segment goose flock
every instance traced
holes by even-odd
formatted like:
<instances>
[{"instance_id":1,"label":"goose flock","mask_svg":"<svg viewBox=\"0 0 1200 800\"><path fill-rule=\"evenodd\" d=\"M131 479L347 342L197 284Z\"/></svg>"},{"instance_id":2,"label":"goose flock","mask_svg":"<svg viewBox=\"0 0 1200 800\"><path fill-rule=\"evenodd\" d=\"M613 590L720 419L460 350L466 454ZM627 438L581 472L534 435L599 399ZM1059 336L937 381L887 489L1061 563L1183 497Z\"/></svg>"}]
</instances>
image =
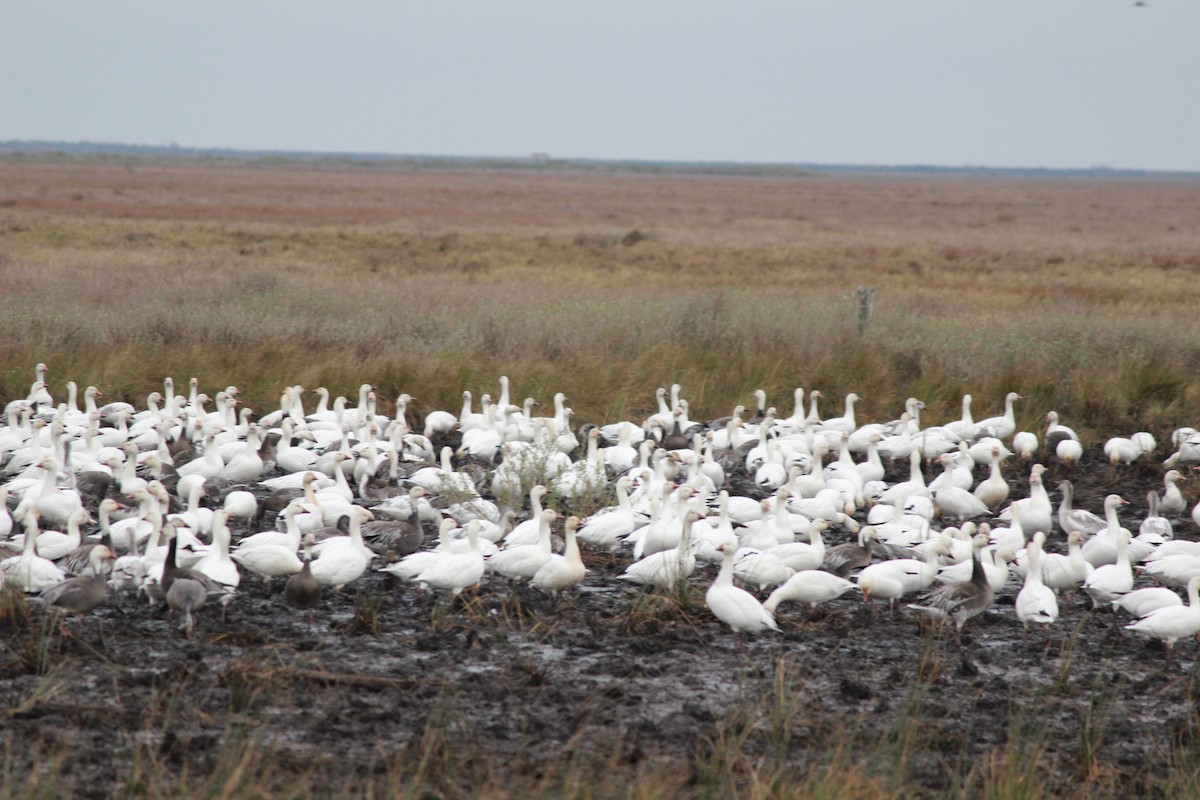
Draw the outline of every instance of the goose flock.
<instances>
[{"instance_id":1,"label":"goose flock","mask_svg":"<svg viewBox=\"0 0 1200 800\"><path fill-rule=\"evenodd\" d=\"M8 403L0 430L0 582L31 594L46 609L79 619L106 602L112 591L136 593L162 605L190 637L198 611L213 603L226 613L245 574L286 584L279 601L310 612L372 569L395 576L400 585L453 597L491 580L557 594L573 590L593 568L652 591L673 591L688 582L708 582L706 606L737 635L778 631L778 608L789 601L812 608L856 591L869 600L954 623L956 635L1011 583L1022 585L1012 606L1016 624L1054 625L1062 598L1082 591L1096 609L1131 617L1127 629L1164 641L1168 656L1177 640L1200 635L1200 544L1174 535L1200 525L1200 502L1190 509L1179 484L1200 465L1200 434L1193 427L1176 430L1146 517L1131 532L1119 517L1126 500L1112 493L1098 513L1076 507L1072 482L1061 481L1057 512L1042 478L1051 464L1069 471L1088 468L1081 439L1050 410L1042 436L1017 429L1014 392L1005 396L1003 414L975 422L965 395L960 419L937 426L922 425L923 402L911 398L894 422L860 423L850 393L839 416L821 417L821 392L795 389L789 416L768 405L765 391L724 419L694 422L679 385L656 392L657 411L642 420L574 427L564 394L555 394L552 414L535 416L536 401L511 402L508 378L500 377L498 399L465 391L459 412L433 411L410 425L411 395L398 396L393 417L383 415L373 386L362 384L356 402L298 386L283 388L278 407L260 415L240 405L236 386L205 395L195 379L179 394L171 377L139 407L123 402L101 404L102 391L66 383L66 399L55 401L42 363L26 397ZM1150 433L1140 432L1104 443L1108 471L1154 458L1158 445ZM1009 458L1024 465L1016 492L1002 467Z\"/></svg>"}]
</instances>

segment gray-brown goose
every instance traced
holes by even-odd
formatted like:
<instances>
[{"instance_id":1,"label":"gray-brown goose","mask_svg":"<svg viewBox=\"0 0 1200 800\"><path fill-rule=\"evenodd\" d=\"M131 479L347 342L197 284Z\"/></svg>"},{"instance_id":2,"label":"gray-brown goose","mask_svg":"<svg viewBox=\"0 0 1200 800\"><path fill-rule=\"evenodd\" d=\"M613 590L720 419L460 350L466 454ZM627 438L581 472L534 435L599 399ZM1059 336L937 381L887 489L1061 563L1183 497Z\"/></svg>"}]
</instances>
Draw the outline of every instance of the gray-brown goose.
<instances>
[{"instance_id":1,"label":"gray-brown goose","mask_svg":"<svg viewBox=\"0 0 1200 800\"><path fill-rule=\"evenodd\" d=\"M423 487L414 487L408 492L411 510L408 518L399 520L375 520L364 524L361 529L364 540L371 549L381 555L389 553L393 556L392 561L419 550L424 540L424 534L420 524L418 505L420 498L429 494Z\"/></svg>"},{"instance_id":2,"label":"gray-brown goose","mask_svg":"<svg viewBox=\"0 0 1200 800\"><path fill-rule=\"evenodd\" d=\"M207 600L208 594L205 586L199 581L192 578L177 576L172 582L170 588L166 594L167 603L171 612L179 612L183 614L183 623L181 627L190 640L194 624L193 612L204 606Z\"/></svg>"},{"instance_id":3,"label":"gray-brown goose","mask_svg":"<svg viewBox=\"0 0 1200 800\"><path fill-rule=\"evenodd\" d=\"M310 610L310 619L312 619L312 612L320 603L322 592L321 585L312 574L310 567L312 558L311 549L315 541L311 534L305 537L303 566L300 572L289 577L285 590L286 601L293 607Z\"/></svg>"},{"instance_id":4,"label":"gray-brown goose","mask_svg":"<svg viewBox=\"0 0 1200 800\"><path fill-rule=\"evenodd\" d=\"M972 555L973 561L971 579L944 585L929 595L927 606L909 605L913 609L928 613L940 619L954 619L956 626L956 642L961 644L961 629L967 620L982 613L994 600L994 591L988 581L978 551Z\"/></svg>"},{"instance_id":5,"label":"gray-brown goose","mask_svg":"<svg viewBox=\"0 0 1200 800\"><path fill-rule=\"evenodd\" d=\"M40 604L64 617L68 615L75 615L78 624L83 616L105 602L109 588L104 564L115 559L114 553L105 545L97 544L88 552L92 575L88 577L74 577L43 590L37 599ZM60 631L65 632L62 619L60 621Z\"/></svg>"}]
</instances>

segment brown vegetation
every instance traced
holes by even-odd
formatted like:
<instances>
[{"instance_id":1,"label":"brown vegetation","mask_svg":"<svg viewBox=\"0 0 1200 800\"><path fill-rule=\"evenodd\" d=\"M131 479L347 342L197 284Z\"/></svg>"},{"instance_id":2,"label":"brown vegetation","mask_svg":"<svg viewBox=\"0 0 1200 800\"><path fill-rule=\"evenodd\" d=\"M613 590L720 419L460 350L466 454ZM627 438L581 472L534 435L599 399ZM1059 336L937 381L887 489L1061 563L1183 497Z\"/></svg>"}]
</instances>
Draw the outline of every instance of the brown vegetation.
<instances>
[{"instance_id":1,"label":"brown vegetation","mask_svg":"<svg viewBox=\"0 0 1200 800\"><path fill-rule=\"evenodd\" d=\"M985 415L1012 389L1031 398L1017 410L1029 428L1052 406L1076 427L1103 433L1147 428L1158 433L1200 417L1200 330L1195 309L1200 261L1200 182L924 177L750 177L149 164L55 164L0 162L0 337L0 398L23 396L37 360L49 362L52 381L101 384L109 394L140 402L167 375L238 387L256 411L274 406L281 386L295 382L350 395L364 379L389 398L408 390L427 408L456 408L461 389L490 390L501 372L514 377L517 392L544 400L564 390L580 421L636 416L647 409L657 385L682 382L696 417L721 415L759 386L785 408L795 385L821 389L828 397L857 390L866 416L895 416L909 394L927 401L933 420L957 416L959 395L970 390ZM877 286L875 314L864 336L857 335L856 285Z\"/></svg>"}]
</instances>

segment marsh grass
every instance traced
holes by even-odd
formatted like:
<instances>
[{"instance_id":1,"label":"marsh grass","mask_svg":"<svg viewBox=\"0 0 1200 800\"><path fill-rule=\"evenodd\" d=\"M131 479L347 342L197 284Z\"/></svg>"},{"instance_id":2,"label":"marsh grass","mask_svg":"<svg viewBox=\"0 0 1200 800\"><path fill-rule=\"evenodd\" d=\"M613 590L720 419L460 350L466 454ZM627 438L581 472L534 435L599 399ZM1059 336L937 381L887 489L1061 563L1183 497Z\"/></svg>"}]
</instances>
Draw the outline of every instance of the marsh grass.
<instances>
[{"instance_id":1,"label":"marsh grass","mask_svg":"<svg viewBox=\"0 0 1200 800\"><path fill-rule=\"evenodd\" d=\"M830 415L842 393L858 391L865 416L894 418L908 395L924 399L931 422L957 417L960 395L972 392L977 417L996 413L1011 389L1029 398L1016 409L1022 426L1036 430L1052 406L1075 428L1096 434L1145 428L1157 434L1200 416L1200 326L1193 310L1200 241L1163 206L1165 196L1186 207L1200 192L1195 184L878 182L640 179L521 179L519 199L502 207L486 200L486 186L507 193L511 176L376 175L360 187L363 174L192 170L131 178L119 170L2 165L13 201L0 241L5 302L0 308L0 398L27 394L34 363L46 361L57 396L68 378L138 404L168 376L198 378L204 387L238 384L248 405L265 413L277 404L281 387L297 383L351 396L364 379L387 401L406 391L421 398L413 412L459 408L461 390L493 391L500 373L513 377L515 395L544 401L564 390L579 422L645 417L657 386L682 383L694 418L719 417L762 387L773 404L788 406L794 386L822 389ZM405 188L449 199L413 217L378 221L372 190L406 208L423 199ZM594 210L596 220L644 214L637 238L610 224L569 222L562 211L573 202ZM872 321L858 336L855 286L877 288ZM59 202L53 186L83 194L83 202ZM666 191L691 215L658 205ZM123 193L106 201L102 187L111 184ZM39 184L50 199L34 203ZM787 209L806 209L789 223Z\"/></svg>"},{"instance_id":2,"label":"marsh grass","mask_svg":"<svg viewBox=\"0 0 1200 800\"><path fill-rule=\"evenodd\" d=\"M5 638L5 645L0 656L0 666L6 671L21 673L26 672L44 677L62 661L62 644L56 632L58 621L53 613L41 613L30 605L23 591L15 586L9 585L0 589L0 628Z\"/></svg>"}]
</instances>

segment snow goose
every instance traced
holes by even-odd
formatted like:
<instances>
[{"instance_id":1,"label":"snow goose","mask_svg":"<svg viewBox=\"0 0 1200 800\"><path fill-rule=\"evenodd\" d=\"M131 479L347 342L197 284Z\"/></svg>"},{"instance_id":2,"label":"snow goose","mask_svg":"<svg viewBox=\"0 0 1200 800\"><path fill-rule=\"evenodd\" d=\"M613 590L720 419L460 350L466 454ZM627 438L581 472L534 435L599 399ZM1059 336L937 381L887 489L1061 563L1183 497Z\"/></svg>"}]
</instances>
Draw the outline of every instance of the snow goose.
<instances>
[{"instance_id":1,"label":"snow goose","mask_svg":"<svg viewBox=\"0 0 1200 800\"><path fill-rule=\"evenodd\" d=\"M858 428L855 412L855 403L862 400L856 393L852 392L846 395L844 405L844 412L842 416L821 421L819 431L832 431L847 434L851 433Z\"/></svg>"},{"instance_id":2,"label":"snow goose","mask_svg":"<svg viewBox=\"0 0 1200 800\"><path fill-rule=\"evenodd\" d=\"M1027 631L1030 622L1046 625L1052 623L1058 618L1059 609L1055 592L1043 583L1042 549L1045 541L1045 532L1038 531L1026 549L1026 573L1024 585L1018 594L1015 603L1015 614Z\"/></svg>"},{"instance_id":3,"label":"snow goose","mask_svg":"<svg viewBox=\"0 0 1200 800\"><path fill-rule=\"evenodd\" d=\"M1133 589L1134 578L1127 551L1129 536L1128 531L1120 529L1116 537L1116 563L1108 563L1097 567L1084 581L1083 588L1092 599L1094 609L1111 604L1113 600Z\"/></svg>"},{"instance_id":4,"label":"snow goose","mask_svg":"<svg viewBox=\"0 0 1200 800\"><path fill-rule=\"evenodd\" d=\"M735 550L727 544L721 544L720 549L723 555L723 560L717 577L706 592L705 601L706 605L718 619L730 626L735 633L735 640L740 647L740 633L747 632L756 633L768 630L778 630L778 626L772 613L766 610L753 595L733 584Z\"/></svg>"},{"instance_id":5,"label":"snow goose","mask_svg":"<svg viewBox=\"0 0 1200 800\"><path fill-rule=\"evenodd\" d=\"M1149 456L1153 456L1157 447L1157 443L1155 437L1150 433L1146 431L1140 431L1131 435L1131 439L1141 451L1143 455Z\"/></svg>"},{"instance_id":6,"label":"snow goose","mask_svg":"<svg viewBox=\"0 0 1200 800\"><path fill-rule=\"evenodd\" d=\"M858 587L863 593L864 603L873 597L887 601L890 609L894 611L897 603L903 596L926 590L932 585L938 570L938 559L943 551L940 544L927 549L923 560L910 558L894 559L868 565L858 575Z\"/></svg>"},{"instance_id":7,"label":"snow goose","mask_svg":"<svg viewBox=\"0 0 1200 800\"><path fill-rule=\"evenodd\" d=\"M773 505L766 500L762 501L764 511L762 520L757 525L747 526L740 539L740 546L758 549L765 549L795 541L795 533L791 522L788 505L786 501L790 494L788 487L781 487L775 492ZM802 522L807 523L809 519L805 518Z\"/></svg>"},{"instance_id":8,"label":"snow goose","mask_svg":"<svg viewBox=\"0 0 1200 800\"><path fill-rule=\"evenodd\" d=\"M965 490L970 490L975 483L974 474L975 465L968 452L965 442L960 442L956 452L943 454L942 458L949 459L954 466L948 475L944 472L936 476L928 485L929 490L933 492L945 485L949 484Z\"/></svg>"},{"instance_id":9,"label":"snow goose","mask_svg":"<svg viewBox=\"0 0 1200 800\"><path fill-rule=\"evenodd\" d=\"M1005 398L1005 409L1004 414L1000 416L987 418L979 422L976 427L976 438L982 435L991 436L1002 440L1011 437L1016 430L1016 421L1013 406L1014 402L1024 398L1016 392L1009 392Z\"/></svg>"},{"instance_id":10,"label":"snow goose","mask_svg":"<svg viewBox=\"0 0 1200 800\"><path fill-rule=\"evenodd\" d=\"M855 468L861 477L864 484L870 481L881 481L886 473L879 454L877 444L882 438L881 434L875 433L870 436L866 445L866 460L856 464Z\"/></svg>"},{"instance_id":11,"label":"snow goose","mask_svg":"<svg viewBox=\"0 0 1200 800\"><path fill-rule=\"evenodd\" d=\"M931 497L923 474L921 464L921 456L918 451L912 450L909 455L910 463L910 478L906 481L895 484L881 495L878 499L878 503L898 503L902 506L911 496Z\"/></svg>"},{"instance_id":12,"label":"snow goose","mask_svg":"<svg viewBox=\"0 0 1200 800\"><path fill-rule=\"evenodd\" d=\"M681 486L669 492L656 519L652 512L650 523L637 530L629 540L634 546L633 556L636 560L660 552L674 550L679 544L680 530L678 524L695 492L691 487ZM663 490L667 491L674 484L667 484Z\"/></svg>"},{"instance_id":13,"label":"snow goose","mask_svg":"<svg viewBox=\"0 0 1200 800\"><path fill-rule=\"evenodd\" d=\"M564 524L565 550L563 555L552 554L550 559L538 569L529 583L538 588L556 595L562 590L576 585L582 581L587 572L581 557L577 539L577 532L581 523L578 517L571 515Z\"/></svg>"},{"instance_id":14,"label":"snow goose","mask_svg":"<svg viewBox=\"0 0 1200 800\"><path fill-rule=\"evenodd\" d=\"M1192 511L1191 516L1193 522L1196 527L1200 528L1200 502L1199 500L1195 506L1194 506Z\"/></svg>"},{"instance_id":15,"label":"snow goose","mask_svg":"<svg viewBox=\"0 0 1200 800\"><path fill-rule=\"evenodd\" d=\"M988 546L976 553L976 559L981 563L986 579L993 591L1001 591L1007 583L1010 577L1009 563L1015 560L1015 552L1009 547ZM967 561L941 568L935 579L940 583L947 584L965 581L973 568L973 564L968 568Z\"/></svg>"},{"instance_id":16,"label":"snow goose","mask_svg":"<svg viewBox=\"0 0 1200 800\"><path fill-rule=\"evenodd\" d=\"M1104 448L1104 452L1110 463L1114 467L1120 464L1130 464L1138 459L1142 454L1141 448L1130 438L1122 437L1113 437L1106 441Z\"/></svg>"},{"instance_id":17,"label":"snow goose","mask_svg":"<svg viewBox=\"0 0 1200 800\"><path fill-rule=\"evenodd\" d=\"M66 533L50 529L38 532L34 550L38 556L53 561L57 561L67 556L81 546L81 525L92 520L89 514L82 509L73 513L68 519ZM20 535L0 544L3 548L13 554L23 550L24 535Z\"/></svg>"},{"instance_id":18,"label":"snow goose","mask_svg":"<svg viewBox=\"0 0 1200 800\"><path fill-rule=\"evenodd\" d=\"M1136 618L1141 618L1160 608L1182 606L1183 602L1179 595L1170 589L1159 587L1149 587L1131 591L1113 600L1114 607L1127 613Z\"/></svg>"},{"instance_id":19,"label":"snow goose","mask_svg":"<svg viewBox=\"0 0 1200 800\"><path fill-rule=\"evenodd\" d=\"M1043 553L1042 562L1043 583L1057 593L1074 590L1081 586L1094 569L1083 557L1081 547L1084 541L1083 533L1076 530L1068 535L1068 554Z\"/></svg>"},{"instance_id":20,"label":"snow goose","mask_svg":"<svg viewBox=\"0 0 1200 800\"><path fill-rule=\"evenodd\" d=\"M281 544L259 544L261 545L236 550L230 553L230 558L240 566L263 578L264 584L269 590L273 578L288 575L293 575L301 571L304 565L298 557L296 548Z\"/></svg>"},{"instance_id":21,"label":"snow goose","mask_svg":"<svg viewBox=\"0 0 1200 800\"><path fill-rule=\"evenodd\" d=\"M971 411L972 396L968 394L963 394L961 404L961 419L946 423L943 427L961 439L966 440L974 440L977 427L973 419Z\"/></svg>"},{"instance_id":22,"label":"snow goose","mask_svg":"<svg viewBox=\"0 0 1200 800\"><path fill-rule=\"evenodd\" d=\"M1093 535L1104 529L1106 523L1104 519L1085 509L1077 509L1073 508L1074 492L1073 484L1067 479L1058 483L1058 488L1062 494L1057 520L1060 528L1064 533L1077 530L1087 535Z\"/></svg>"},{"instance_id":23,"label":"snow goose","mask_svg":"<svg viewBox=\"0 0 1200 800\"><path fill-rule=\"evenodd\" d=\"M773 615L780 603L791 601L808 604L811 611L818 605L837 598L858 587L854 582L822 570L806 570L797 572L773 591L763 605L764 609Z\"/></svg>"},{"instance_id":24,"label":"snow goose","mask_svg":"<svg viewBox=\"0 0 1200 800\"><path fill-rule=\"evenodd\" d=\"M7 505L8 493L8 485L0 485L0 540L7 539L11 534L13 527L13 519Z\"/></svg>"},{"instance_id":25,"label":"snow goose","mask_svg":"<svg viewBox=\"0 0 1200 800\"><path fill-rule=\"evenodd\" d=\"M623 423L617 429L617 442L608 446L603 449L603 461L608 472L613 475L622 475L634 467L638 459L638 451L633 445L633 431L641 431L630 423ZM605 437L604 428L600 428L600 436Z\"/></svg>"},{"instance_id":26,"label":"snow goose","mask_svg":"<svg viewBox=\"0 0 1200 800\"><path fill-rule=\"evenodd\" d=\"M1025 461L1031 461L1037 451L1039 444L1036 434L1026 431L1021 431L1014 434L1013 439L1013 448L1017 455Z\"/></svg>"},{"instance_id":27,"label":"snow goose","mask_svg":"<svg viewBox=\"0 0 1200 800\"><path fill-rule=\"evenodd\" d=\"M551 547L551 522L559 517L558 513L552 509L543 509L538 518L538 539L536 544L522 545L502 550L489 556L486 561L487 571L496 573L512 580L529 581L549 559L552 554Z\"/></svg>"},{"instance_id":28,"label":"snow goose","mask_svg":"<svg viewBox=\"0 0 1200 800\"><path fill-rule=\"evenodd\" d=\"M738 548L735 554L734 573L739 581L749 586L755 586L761 592L769 586L775 586L784 582L795 573L795 569L789 566L778 556L770 552L761 551L750 548ZM719 552L723 552L727 545L723 544L717 547Z\"/></svg>"},{"instance_id":29,"label":"snow goose","mask_svg":"<svg viewBox=\"0 0 1200 800\"><path fill-rule=\"evenodd\" d=\"M192 569L232 589L240 584L240 575L236 564L229 554L230 533L227 523L227 514L222 510L218 510L213 513L212 528L212 547L204 557L192 565Z\"/></svg>"},{"instance_id":30,"label":"snow goose","mask_svg":"<svg viewBox=\"0 0 1200 800\"><path fill-rule=\"evenodd\" d=\"M1200 557L1186 554L1175 554L1155 559L1146 563L1142 568L1142 572L1156 581L1174 587L1184 587L1191 578L1200 573Z\"/></svg>"},{"instance_id":31,"label":"snow goose","mask_svg":"<svg viewBox=\"0 0 1200 800\"><path fill-rule=\"evenodd\" d=\"M880 456L894 462L894 461L909 457L915 448L912 436L908 429L907 423L911 420L911 415L906 411L901 417L902 424L899 433L885 437L878 441L876 447Z\"/></svg>"},{"instance_id":32,"label":"snow goose","mask_svg":"<svg viewBox=\"0 0 1200 800\"><path fill-rule=\"evenodd\" d=\"M435 564L442 553L449 551L453 533L458 527L456 522L451 519L442 519L439 524L438 543L433 550L424 550L410 554L401 559L378 570L388 573L402 579L412 580L421 572Z\"/></svg>"},{"instance_id":33,"label":"snow goose","mask_svg":"<svg viewBox=\"0 0 1200 800\"><path fill-rule=\"evenodd\" d=\"M0 571L3 575L4 581L10 583L28 593L37 593L63 581L66 576L53 562L36 554L35 547L38 531L38 511L30 510L25 514L24 521L26 530L24 544L21 554L7 558L0 562Z\"/></svg>"},{"instance_id":34,"label":"snow goose","mask_svg":"<svg viewBox=\"0 0 1200 800\"><path fill-rule=\"evenodd\" d=\"M1056 449L1062 441L1069 440L1078 443L1079 438L1074 430L1066 426L1059 424L1059 416L1056 411L1050 410L1046 416L1047 427L1045 438L1047 449Z\"/></svg>"},{"instance_id":35,"label":"snow goose","mask_svg":"<svg viewBox=\"0 0 1200 800\"><path fill-rule=\"evenodd\" d=\"M203 455L176 467L176 473L181 477L193 475L199 475L206 479L218 476L224 466L224 462L220 454L219 448L214 445L215 433L210 433L205 436Z\"/></svg>"},{"instance_id":36,"label":"snow goose","mask_svg":"<svg viewBox=\"0 0 1200 800\"><path fill-rule=\"evenodd\" d=\"M656 553L628 566L619 578L643 585L654 586L671 590L675 588L676 584L690 576L694 570L696 561L690 545L691 527L694 521L702 517L697 511L689 509L683 516L679 546L675 550Z\"/></svg>"},{"instance_id":37,"label":"snow goose","mask_svg":"<svg viewBox=\"0 0 1200 800\"><path fill-rule=\"evenodd\" d=\"M793 570L798 571L820 568L825 558L826 549L822 534L829 528L829 522L823 519L813 520L807 531L809 539L808 543L797 541L776 544L766 551L782 561L784 565Z\"/></svg>"},{"instance_id":38,"label":"snow goose","mask_svg":"<svg viewBox=\"0 0 1200 800\"><path fill-rule=\"evenodd\" d=\"M1165 642L1168 660L1174 644L1178 639L1197 635L1200 631L1200 576L1195 576L1187 583L1187 590L1189 601L1187 605L1164 607L1151 612L1141 619L1126 626L1126 629L1145 634Z\"/></svg>"},{"instance_id":39,"label":"snow goose","mask_svg":"<svg viewBox=\"0 0 1200 800\"><path fill-rule=\"evenodd\" d=\"M463 552L445 552L430 566L420 572L414 579L418 585L450 591L452 595L459 595L464 589L477 585L485 573L485 564L478 533L480 522L473 519L467 526L467 550Z\"/></svg>"},{"instance_id":40,"label":"snow goose","mask_svg":"<svg viewBox=\"0 0 1200 800\"><path fill-rule=\"evenodd\" d=\"M623 539L648 522L647 516L633 510L629 498L632 480L628 475L623 475L616 481L616 490L617 506L604 509L583 520L577 532L579 540L590 545L613 553Z\"/></svg>"},{"instance_id":41,"label":"snow goose","mask_svg":"<svg viewBox=\"0 0 1200 800\"><path fill-rule=\"evenodd\" d=\"M693 550L698 560L708 563L719 564L723 559L723 554L717 549L719 545L727 543L737 547L739 543L729 512L730 497L727 491L723 490L718 494L718 514L715 520L711 517L697 521L692 527Z\"/></svg>"},{"instance_id":42,"label":"snow goose","mask_svg":"<svg viewBox=\"0 0 1200 800\"><path fill-rule=\"evenodd\" d=\"M361 533L361 524L374 518L366 509L354 505L350 514L349 536L325 540L319 557L313 563L310 568L312 574L323 586L331 586L337 593L344 586L360 577L366 569L375 554L363 544Z\"/></svg>"},{"instance_id":43,"label":"snow goose","mask_svg":"<svg viewBox=\"0 0 1200 800\"><path fill-rule=\"evenodd\" d=\"M1106 496L1104 504L1105 516L1105 527L1083 545L1083 557L1095 567L1115 562L1118 550L1119 532L1125 533L1124 540L1127 544L1130 537L1130 532L1120 526L1117 511L1119 507L1129 503L1118 495L1112 494Z\"/></svg>"},{"instance_id":44,"label":"snow goose","mask_svg":"<svg viewBox=\"0 0 1200 800\"><path fill-rule=\"evenodd\" d=\"M990 462L996 449L999 449L1002 461L1014 455L1000 439L988 436L979 439L967 447L967 453L977 466L987 466Z\"/></svg>"},{"instance_id":45,"label":"snow goose","mask_svg":"<svg viewBox=\"0 0 1200 800\"><path fill-rule=\"evenodd\" d=\"M1081 461L1083 456L1083 448L1081 443L1073 439L1062 439L1055 447L1055 453L1058 459L1069 467Z\"/></svg>"},{"instance_id":46,"label":"snow goose","mask_svg":"<svg viewBox=\"0 0 1200 800\"><path fill-rule=\"evenodd\" d=\"M1160 514L1160 501L1158 493L1151 489L1147 494L1148 508L1147 516L1141 523L1139 527L1139 537L1146 536L1157 536L1163 541L1173 539L1174 535L1173 525L1170 521Z\"/></svg>"},{"instance_id":47,"label":"snow goose","mask_svg":"<svg viewBox=\"0 0 1200 800\"><path fill-rule=\"evenodd\" d=\"M943 483L933 492L933 499L940 517L955 519L960 523L970 518L991 514L993 509L976 495L955 485L953 477L955 468L954 460L947 454L938 457L937 461L943 465Z\"/></svg>"},{"instance_id":48,"label":"snow goose","mask_svg":"<svg viewBox=\"0 0 1200 800\"><path fill-rule=\"evenodd\" d=\"M301 545L302 533L297 522L297 517L304 512L303 507L297 504L287 506L281 515L284 522L285 532L274 530L262 531L242 538L237 544L236 551L247 551L262 546L277 546L287 548L293 553L297 553Z\"/></svg>"},{"instance_id":49,"label":"snow goose","mask_svg":"<svg viewBox=\"0 0 1200 800\"><path fill-rule=\"evenodd\" d=\"M1001 471L1000 466L1003 456L1001 449L994 446L991 451L989 476L976 487L974 494L987 508L993 511L999 508L1010 494L1010 486Z\"/></svg>"},{"instance_id":50,"label":"snow goose","mask_svg":"<svg viewBox=\"0 0 1200 800\"><path fill-rule=\"evenodd\" d=\"M1179 471L1171 469L1164 476L1164 491L1159 504L1159 511L1164 516L1174 517L1182 515L1186 509L1186 501L1179 488L1178 483L1182 476Z\"/></svg>"},{"instance_id":51,"label":"snow goose","mask_svg":"<svg viewBox=\"0 0 1200 800\"><path fill-rule=\"evenodd\" d=\"M1170 469L1177 466L1190 467L1200 463L1200 432L1193 428L1178 428L1172 435L1172 442L1177 450L1162 463Z\"/></svg>"},{"instance_id":52,"label":"snow goose","mask_svg":"<svg viewBox=\"0 0 1200 800\"><path fill-rule=\"evenodd\" d=\"M40 517L49 525L65 525L72 514L83 509L82 500L78 492L73 489L58 488L57 483L60 463L50 456L41 460L40 465L43 471L42 484L32 503L39 513ZM28 493L23 502L28 503L30 499Z\"/></svg>"},{"instance_id":53,"label":"snow goose","mask_svg":"<svg viewBox=\"0 0 1200 800\"><path fill-rule=\"evenodd\" d=\"M1011 549L1014 553L1024 550L1027 545L1026 533L1021 525L1019 515L1015 514L1009 527L997 527L993 529L986 523L980 526L981 533L986 529L991 543L997 547ZM1016 501L1014 505L1018 506L1018 511L1028 501L1025 499Z\"/></svg>"},{"instance_id":54,"label":"snow goose","mask_svg":"<svg viewBox=\"0 0 1200 800\"><path fill-rule=\"evenodd\" d=\"M1030 486L1030 492L1027 503L1021 507L1019 519L1022 528L1028 536L1038 531L1048 534L1052 531L1054 518L1052 504L1041 477L1045 469L1043 465L1038 464L1033 467L1029 480Z\"/></svg>"},{"instance_id":55,"label":"snow goose","mask_svg":"<svg viewBox=\"0 0 1200 800\"><path fill-rule=\"evenodd\" d=\"M961 645L961 631L966 621L984 612L993 600L995 592L986 576L980 556L976 554L972 560L972 572L969 580L944 585L930 594L926 605L910 605L909 607L941 619L954 619L956 626L956 641Z\"/></svg>"}]
</instances>

